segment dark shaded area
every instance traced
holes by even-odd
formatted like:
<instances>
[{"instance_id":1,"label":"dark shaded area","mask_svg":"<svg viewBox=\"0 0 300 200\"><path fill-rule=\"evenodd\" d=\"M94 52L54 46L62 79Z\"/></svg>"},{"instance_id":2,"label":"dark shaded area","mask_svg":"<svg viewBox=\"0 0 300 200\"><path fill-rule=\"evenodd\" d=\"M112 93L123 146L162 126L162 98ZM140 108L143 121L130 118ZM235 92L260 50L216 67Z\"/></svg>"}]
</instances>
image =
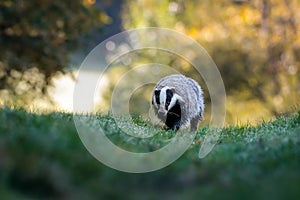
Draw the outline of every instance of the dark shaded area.
<instances>
[{"instance_id":1,"label":"dark shaded area","mask_svg":"<svg viewBox=\"0 0 300 200\"><path fill-rule=\"evenodd\" d=\"M101 26L101 31L97 28L90 31L89 34L80 38L81 46L82 48L79 49L70 56L70 63L69 67L76 69L79 68L80 65L85 58L93 49L94 48L102 42L110 37L123 31L122 19L121 18L122 9L124 1L122 0L105 0L103 1L96 1L95 6L96 7L104 12L109 18L108 23Z\"/></svg>"},{"instance_id":2,"label":"dark shaded area","mask_svg":"<svg viewBox=\"0 0 300 200\"><path fill-rule=\"evenodd\" d=\"M88 35L84 36L82 36L80 40L82 49L78 49L79 53L78 51L75 56L72 56L73 60L73 62L77 60L79 60L78 61L77 65L81 63L83 59L81 61L80 59L85 57L89 52L99 44L110 37L123 31L121 15L123 3L123 0L106 0L102 1L96 1L95 6L97 8L103 11L108 17L109 18L107 23L101 26L101 30L98 29L100 28L96 28L90 31ZM76 59L76 55L77 56L81 57Z\"/></svg>"},{"instance_id":3,"label":"dark shaded area","mask_svg":"<svg viewBox=\"0 0 300 200\"><path fill-rule=\"evenodd\" d=\"M96 2L96 6L103 9L107 15L111 18L111 22L108 24L104 25L101 34L97 31L93 34L96 41L99 43L112 36L123 31L121 15L123 6L124 0L108 0L104 1L98 1Z\"/></svg>"}]
</instances>

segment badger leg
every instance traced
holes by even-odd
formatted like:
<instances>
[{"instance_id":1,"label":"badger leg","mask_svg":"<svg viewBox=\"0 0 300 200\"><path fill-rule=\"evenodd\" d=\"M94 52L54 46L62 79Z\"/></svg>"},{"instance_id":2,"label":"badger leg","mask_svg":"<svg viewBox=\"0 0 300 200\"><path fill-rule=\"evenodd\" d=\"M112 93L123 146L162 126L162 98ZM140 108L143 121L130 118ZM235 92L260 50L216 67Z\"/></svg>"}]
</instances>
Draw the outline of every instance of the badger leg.
<instances>
[{"instance_id":1,"label":"badger leg","mask_svg":"<svg viewBox=\"0 0 300 200\"><path fill-rule=\"evenodd\" d=\"M197 129L198 124L201 118L201 116L198 116L196 117L192 119L191 120L191 124L190 122L191 125L191 129L190 127L191 131L196 131Z\"/></svg>"},{"instance_id":2,"label":"badger leg","mask_svg":"<svg viewBox=\"0 0 300 200\"><path fill-rule=\"evenodd\" d=\"M180 125L178 124L173 124L172 126L168 126L167 124L167 130L172 130L177 131L180 127Z\"/></svg>"},{"instance_id":3,"label":"badger leg","mask_svg":"<svg viewBox=\"0 0 300 200\"><path fill-rule=\"evenodd\" d=\"M176 131L180 128L181 118L174 115L172 115L168 114L167 117L165 124L167 126L167 130L176 130Z\"/></svg>"},{"instance_id":4,"label":"badger leg","mask_svg":"<svg viewBox=\"0 0 300 200\"><path fill-rule=\"evenodd\" d=\"M190 122L191 126L191 131L196 131L197 129L198 124L200 120L203 120L203 111L202 107L200 107L200 111L198 115L192 119L191 120L191 124Z\"/></svg>"}]
</instances>

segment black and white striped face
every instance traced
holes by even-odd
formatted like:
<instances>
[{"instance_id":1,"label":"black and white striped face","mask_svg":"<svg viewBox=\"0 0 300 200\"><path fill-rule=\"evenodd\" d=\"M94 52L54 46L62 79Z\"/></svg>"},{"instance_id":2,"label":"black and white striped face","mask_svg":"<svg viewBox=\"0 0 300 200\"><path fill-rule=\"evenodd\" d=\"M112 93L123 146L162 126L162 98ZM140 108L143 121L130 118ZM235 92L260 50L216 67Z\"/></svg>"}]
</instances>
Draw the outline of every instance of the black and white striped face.
<instances>
[{"instance_id":1,"label":"black and white striped face","mask_svg":"<svg viewBox=\"0 0 300 200\"><path fill-rule=\"evenodd\" d=\"M167 87L164 87L160 90L154 90L152 101L153 106L157 109L158 114L162 116L165 116L170 109L175 105L177 101L179 96L178 95L174 93L174 90L166 86Z\"/></svg>"}]
</instances>

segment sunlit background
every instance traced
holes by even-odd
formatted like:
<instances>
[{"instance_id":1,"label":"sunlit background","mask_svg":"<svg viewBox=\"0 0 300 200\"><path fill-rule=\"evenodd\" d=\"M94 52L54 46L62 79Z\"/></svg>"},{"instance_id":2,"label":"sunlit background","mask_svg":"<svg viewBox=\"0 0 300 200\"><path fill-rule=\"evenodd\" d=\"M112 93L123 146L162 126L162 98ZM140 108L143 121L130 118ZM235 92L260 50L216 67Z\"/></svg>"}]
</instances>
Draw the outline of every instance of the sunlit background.
<instances>
[{"instance_id":1,"label":"sunlit background","mask_svg":"<svg viewBox=\"0 0 300 200\"><path fill-rule=\"evenodd\" d=\"M99 1L85 0L81 3L72 3L71 7L67 6L68 2L52 1L36 1L32 2L22 1L4 0L0 4L0 106L23 107L29 110L46 112L55 111L72 112L73 106L73 91L76 80L76 73L86 55L97 45L108 37L125 30L142 27L166 27L188 35L198 42L208 51L220 70L227 91L226 118L226 124L255 124L282 114L292 112L299 107L300 87L300 2L296 0L287 1L275 0L270 1L260 0L180 1L171 1L167 0L157 1L142 0L134 1L119 1L109 0ZM110 94L119 77L138 63L133 63L125 66L116 64L112 69L106 72L104 81L95 94L96 104L101 112L108 112L110 104ZM174 62L172 56L162 53L154 54L161 57L161 61L186 75L194 78L206 87L201 78L193 75L193 67L183 62ZM150 100L152 86L148 86L143 90L139 90L132 99L132 103L138 106L132 111L144 110ZM151 62L152 53L142 52L140 64ZM209 95L206 90L205 96L207 107L207 114L209 118ZM90 71L85 73L85 77L100 76ZM107 48L119 48L114 44L110 44Z\"/></svg>"}]
</instances>

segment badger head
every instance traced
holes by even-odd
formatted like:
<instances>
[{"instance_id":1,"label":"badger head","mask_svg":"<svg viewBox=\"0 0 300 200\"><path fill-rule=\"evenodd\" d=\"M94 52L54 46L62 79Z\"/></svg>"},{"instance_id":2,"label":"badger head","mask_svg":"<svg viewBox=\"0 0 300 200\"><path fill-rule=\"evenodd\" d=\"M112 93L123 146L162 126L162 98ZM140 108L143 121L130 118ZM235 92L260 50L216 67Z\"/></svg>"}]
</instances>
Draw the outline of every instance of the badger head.
<instances>
[{"instance_id":1,"label":"badger head","mask_svg":"<svg viewBox=\"0 0 300 200\"><path fill-rule=\"evenodd\" d=\"M175 88L171 88L171 87L166 86L161 89L155 89L153 93L152 99L152 103L154 110L158 117L162 120L166 120L168 114L169 115L174 115L180 118L181 112L180 104L184 103L183 102L183 100L181 96L177 94L176 93Z\"/></svg>"}]
</instances>

